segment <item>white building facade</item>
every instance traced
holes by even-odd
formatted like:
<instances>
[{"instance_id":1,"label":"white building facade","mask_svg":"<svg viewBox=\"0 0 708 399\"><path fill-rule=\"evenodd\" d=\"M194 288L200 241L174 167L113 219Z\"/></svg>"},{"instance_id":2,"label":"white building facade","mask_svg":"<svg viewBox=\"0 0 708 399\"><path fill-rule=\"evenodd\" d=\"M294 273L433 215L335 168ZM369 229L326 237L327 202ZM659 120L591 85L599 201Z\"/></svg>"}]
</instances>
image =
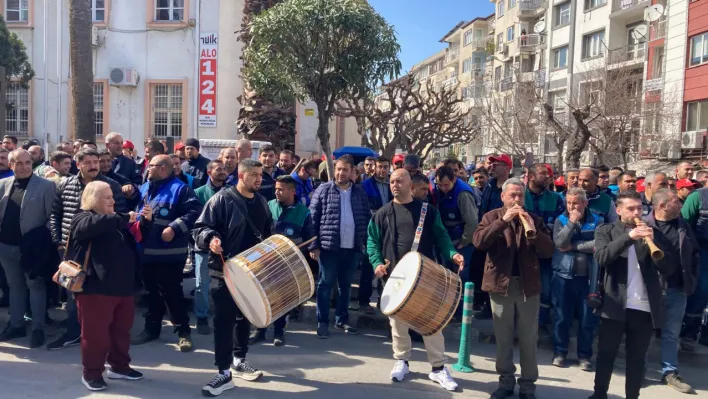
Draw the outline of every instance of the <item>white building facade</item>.
<instances>
[{"instance_id":1,"label":"white building facade","mask_svg":"<svg viewBox=\"0 0 708 399\"><path fill-rule=\"evenodd\" d=\"M240 76L242 47L235 32L240 30L244 0L92 0L94 26L93 45L94 97L96 116L96 132L98 141L110 131L120 132L138 146L148 137L183 139L189 137L228 139L237 137L235 122L240 106L237 99L244 89ZM26 90L12 84L8 90L8 100L16 106L17 112L8 116L7 133L23 137L35 137L52 145L72 137L70 74L69 1L27 0L0 0L0 9L7 21L8 28L19 35L25 46L36 75ZM200 57L200 39L204 39L209 55Z\"/></svg>"}]
</instances>

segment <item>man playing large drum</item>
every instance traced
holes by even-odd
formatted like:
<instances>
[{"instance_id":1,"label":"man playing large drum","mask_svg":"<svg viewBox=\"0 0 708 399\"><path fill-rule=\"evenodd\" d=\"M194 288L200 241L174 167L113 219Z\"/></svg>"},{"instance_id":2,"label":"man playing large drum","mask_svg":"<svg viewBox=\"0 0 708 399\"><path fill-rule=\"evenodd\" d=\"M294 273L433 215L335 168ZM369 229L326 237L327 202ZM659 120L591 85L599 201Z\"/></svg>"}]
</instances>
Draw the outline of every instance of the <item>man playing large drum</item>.
<instances>
[{"instance_id":1,"label":"man playing large drum","mask_svg":"<svg viewBox=\"0 0 708 399\"><path fill-rule=\"evenodd\" d=\"M249 158L241 161L238 166L238 185L220 191L208 201L201 215L195 224L193 232L195 242L199 250L210 251L209 267L212 278L211 287L215 313L214 322L215 364L220 372L201 391L206 396L218 396L226 390L233 388L232 374L248 381L254 381L262 377L262 372L250 366L245 359L247 351L251 324L236 304L224 279L223 259L228 259L252 247L271 234L272 217L264 197L258 193L262 179L262 164Z\"/></svg>"},{"instance_id":2,"label":"man playing large drum","mask_svg":"<svg viewBox=\"0 0 708 399\"><path fill-rule=\"evenodd\" d=\"M395 266L404 255L411 250L424 206L423 202L413 199L410 174L404 169L398 169L390 176L390 186L394 199L377 211L369 225L367 250L371 264L375 266L376 276L385 278L392 270L386 264L386 260ZM463 257L455 251L449 236L437 210L431 206L427 206L427 216L424 220L418 248L419 253L434 260L436 248L446 259L451 259L462 269L464 262ZM455 391L458 385L451 376L449 370L444 366L446 361L444 338L441 330L434 334L423 337L428 358L432 368L429 378L448 390ZM411 340L409 334L409 325L391 318L393 355L397 361L391 373L391 380L401 382L409 371L408 361L411 354Z\"/></svg>"}]
</instances>

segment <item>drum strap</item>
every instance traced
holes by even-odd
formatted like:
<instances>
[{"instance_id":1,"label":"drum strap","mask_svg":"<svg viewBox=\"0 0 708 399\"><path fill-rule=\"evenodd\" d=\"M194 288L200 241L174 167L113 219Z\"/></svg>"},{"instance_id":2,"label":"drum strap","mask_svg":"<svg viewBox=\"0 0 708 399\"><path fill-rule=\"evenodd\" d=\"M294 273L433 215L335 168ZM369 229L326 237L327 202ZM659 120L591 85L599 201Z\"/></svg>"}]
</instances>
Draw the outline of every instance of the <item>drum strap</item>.
<instances>
[{"instance_id":1,"label":"drum strap","mask_svg":"<svg viewBox=\"0 0 708 399\"><path fill-rule=\"evenodd\" d=\"M419 246L423 230L425 218L427 213L428 206L428 202L423 202L420 215L418 226L415 232L415 235L411 250L412 251L417 251Z\"/></svg>"},{"instance_id":2,"label":"drum strap","mask_svg":"<svg viewBox=\"0 0 708 399\"><path fill-rule=\"evenodd\" d=\"M246 221L259 242L263 242L263 238L260 231L257 228L250 217L245 205L242 199L238 197L238 195L234 192L235 188L230 188L225 190L228 195L232 197L232 198L243 215Z\"/></svg>"}]
</instances>

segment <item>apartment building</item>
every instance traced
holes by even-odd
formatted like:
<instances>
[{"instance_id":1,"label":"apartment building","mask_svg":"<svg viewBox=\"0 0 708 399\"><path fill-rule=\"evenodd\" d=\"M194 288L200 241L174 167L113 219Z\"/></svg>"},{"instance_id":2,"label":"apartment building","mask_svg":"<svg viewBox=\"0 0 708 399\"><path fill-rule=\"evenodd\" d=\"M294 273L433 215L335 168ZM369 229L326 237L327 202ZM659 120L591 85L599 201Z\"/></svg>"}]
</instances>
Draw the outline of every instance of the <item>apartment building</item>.
<instances>
[{"instance_id":1,"label":"apartment building","mask_svg":"<svg viewBox=\"0 0 708 399\"><path fill-rule=\"evenodd\" d=\"M701 157L702 160L705 156L706 134L708 127L708 0L692 0L683 2L683 9L687 8L686 29L686 43L688 47L685 52L687 60L684 65L685 73L682 108L683 112L681 145L683 153ZM673 31L669 31L667 40L671 40ZM671 51L671 47L667 44L667 48Z\"/></svg>"},{"instance_id":2,"label":"apartment building","mask_svg":"<svg viewBox=\"0 0 708 399\"><path fill-rule=\"evenodd\" d=\"M92 0L94 100L96 115L95 131L99 142L110 131L121 132L126 139L138 144L148 137L184 139L190 137L217 139L235 139L239 135L235 124L240 108L237 98L243 91L241 72L242 43L237 40L237 33L241 28L244 0ZM21 138L35 137L52 147L58 142L74 137L73 126L69 119L72 102L70 86L69 47L69 0L0 0L0 12L5 18L9 30L17 34L23 42L36 75L26 89L11 83L7 91L7 101L14 106L6 113L6 132ZM298 118L296 149L302 157L321 153L316 136L318 123L316 105L309 103L296 105ZM333 146L360 144L355 121L336 118L329 122Z\"/></svg>"}]
</instances>

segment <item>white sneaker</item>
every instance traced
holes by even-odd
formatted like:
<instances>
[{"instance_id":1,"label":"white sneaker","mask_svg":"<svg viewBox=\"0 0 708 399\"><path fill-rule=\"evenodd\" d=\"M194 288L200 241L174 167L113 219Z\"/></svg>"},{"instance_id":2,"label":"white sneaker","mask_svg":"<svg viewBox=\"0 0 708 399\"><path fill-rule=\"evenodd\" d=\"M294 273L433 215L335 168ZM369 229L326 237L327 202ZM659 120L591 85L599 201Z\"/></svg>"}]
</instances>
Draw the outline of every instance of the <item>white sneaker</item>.
<instances>
[{"instance_id":1,"label":"white sneaker","mask_svg":"<svg viewBox=\"0 0 708 399\"><path fill-rule=\"evenodd\" d=\"M395 365L391 372L391 380L395 382L402 382L404 378L409 372L409 368L405 361L401 360L398 360Z\"/></svg>"},{"instance_id":2,"label":"white sneaker","mask_svg":"<svg viewBox=\"0 0 708 399\"><path fill-rule=\"evenodd\" d=\"M458 384L454 380L450 374L449 370L445 366L442 370L438 371L434 371L429 374L430 380L437 382L444 388L449 391L454 391L458 388Z\"/></svg>"}]
</instances>

